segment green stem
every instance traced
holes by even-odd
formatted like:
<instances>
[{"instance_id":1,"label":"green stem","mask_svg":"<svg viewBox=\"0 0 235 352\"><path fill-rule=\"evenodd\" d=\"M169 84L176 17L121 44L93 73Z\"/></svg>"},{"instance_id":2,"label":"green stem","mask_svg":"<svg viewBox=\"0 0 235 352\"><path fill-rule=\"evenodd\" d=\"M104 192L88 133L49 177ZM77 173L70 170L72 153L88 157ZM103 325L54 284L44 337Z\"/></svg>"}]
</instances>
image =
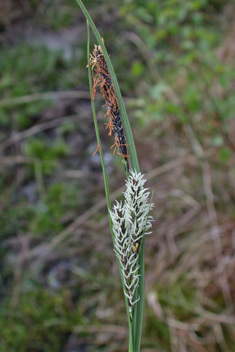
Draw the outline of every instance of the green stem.
<instances>
[{"instance_id":1,"label":"green stem","mask_svg":"<svg viewBox=\"0 0 235 352\"><path fill-rule=\"evenodd\" d=\"M121 113L124 128L126 136L127 142L129 146L130 161L133 169L139 172L139 166L133 137L131 129L125 107L121 94L120 90L113 67L108 54L101 37L95 25L86 9L81 0L76 0L83 12L88 22L92 29L101 48L103 53L112 78L118 101ZM139 255L140 275L140 279L139 286L137 290L136 294L140 296L140 300L136 303L133 314L133 319L131 323L130 319L130 315L128 311L128 306L126 296L125 299L127 308L127 312L130 332L130 342L129 351L134 352L139 352L140 348L141 333L142 327L143 314L144 294L144 238L142 244ZM108 187L107 177L104 164L100 141L97 122L95 114L94 116L94 120L97 138L99 145L101 154L101 158L104 175L105 189L108 209L111 209ZM91 73L89 70L89 77L90 91L92 95L92 82ZM92 99L92 107L93 113L95 112L94 103ZM109 215L111 230L112 232L112 223ZM122 284L124 289L123 278L121 273ZM119 271L120 269L120 263L119 265ZM90 71L90 66L88 68ZM128 178L128 172L127 175ZM112 235L113 238L113 232Z\"/></svg>"},{"instance_id":2,"label":"green stem","mask_svg":"<svg viewBox=\"0 0 235 352\"><path fill-rule=\"evenodd\" d=\"M100 138L99 132L98 125L95 108L94 101L92 98L92 80L91 69L89 60L90 56L90 35L89 24L87 20L87 53L88 69L89 89L90 87L91 102L95 129L97 141L101 159L103 175L104 178L105 190L106 197L108 210L111 210L111 204L110 200L108 182L105 164L104 161L103 155ZM109 213L109 219L111 228L112 228L112 224L111 219Z\"/></svg>"},{"instance_id":3,"label":"green stem","mask_svg":"<svg viewBox=\"0 0 235 352\"><path fill-rule=\"evenodd\" d=\"M103 156L100 138L97 120L95 108L94 101L92 98L92 79L90 63L90 36L89 23L87 20L87 50L88 72L89 84L91 99L92 109L93 115L96 134L101 160L104 180L106 197L108 210L109 219L111 231L113 242L114 244L114 237L112 229L112 223L109 210L111 210L111 204L110 200L108 183L106 169L104 161ZM129 330L129 352L134 352L133 347L132 326L132 322L131 322L128 309L129 309L128 302L126 297L124 294L126 306L128 318ZM123 290L125 289L124 284L124 282L120 265L119 260L118 261L119 270L120 274L122 283Z\"/></svg>"}]
</instances>

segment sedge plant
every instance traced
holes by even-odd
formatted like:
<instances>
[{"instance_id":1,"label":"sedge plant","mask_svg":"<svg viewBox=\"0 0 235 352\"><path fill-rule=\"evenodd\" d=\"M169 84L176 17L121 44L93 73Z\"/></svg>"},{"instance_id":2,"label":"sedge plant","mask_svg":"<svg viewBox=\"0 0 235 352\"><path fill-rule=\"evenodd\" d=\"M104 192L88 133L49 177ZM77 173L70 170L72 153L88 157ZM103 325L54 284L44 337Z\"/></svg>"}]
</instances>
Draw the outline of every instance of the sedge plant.
<instances>
[{"instance_id":1,"label":"sedge plant","mask_svg":"<svg viewBox=\"0 0 235 352\"><path fill-rule=\"evenodd\" d=\"M87 20L87 48L88 74L92 108L97 141L97 150L100 154L103 172L108 211L114 249L118 262L127 311L129 327L129 352L140 352L141 333L143 318L144 290L144 259L145 235L151 233L151 225L152 218L149 213L153 206L151 197L150 203L147 202L150 194L144 186L146 181L140 171L135 145L130 125L120 90L113 67L103 41L95 25L81 0L76 0L84 14ZM109 191L107 175L102 150L94 102L97 87L99 86L104 98L107 109L107 115L109 119L107 126L109 135L114 134L114 140L113 149L123 158L126 174L126 189L123 202L116 202L112 209L109 195ZM90 27L91 27L98 43L92 53L90 53Z\"/></svg>"}]
</instances>

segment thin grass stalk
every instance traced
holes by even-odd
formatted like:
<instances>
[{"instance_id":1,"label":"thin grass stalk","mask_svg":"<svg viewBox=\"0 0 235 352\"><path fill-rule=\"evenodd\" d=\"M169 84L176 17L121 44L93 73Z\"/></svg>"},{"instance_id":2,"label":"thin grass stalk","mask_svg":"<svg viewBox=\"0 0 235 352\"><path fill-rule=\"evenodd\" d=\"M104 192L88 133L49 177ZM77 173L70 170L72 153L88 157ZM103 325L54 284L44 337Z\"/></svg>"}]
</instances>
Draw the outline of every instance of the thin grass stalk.
<instances>
[{"instance_id":1,"label":"thin grass stalk","mask_svg":"<svg viewBox=\"0 0 235 352\"><path fill-rule=\"evenodd\" d=\"M108 54L101 37L95 25L86 9L81 0L76 0L83 12L88 22L92 29L101 48L103 53L112 78L121 112L123 124L126 136L127 142L129 145L129 151L132 169L139 172L139 165L135 147L135 145L131 129L126 111L114 70ZM141 335L143 316L144 292L144 239L143 237L138 262L139 266L140 280L139 285L136 291L136 297L140 296L140 300L136 304L136 306L133 315L133 319L131 323L129 315L128 313L128 319L130 331L130 342L129 351L139 352L140 348ZM123 277L122 279L122 285L123 283Z\"/></svg>"},{"instance_id":2,"label":"thin grass stalk","mask_svg":"<svg viewBox=\"0 0 235 352\"><path fill-rule=\"evenodd\" d=\"M106 169L104 161L103 155L100 138L98 125L95 108L94 101L92 98L92 77L90 64L89 60L90 54L90 35L89 24L87 20L87 51L88 71L89 87L90 91L92 110L93 116L95 129L98 146L98 147L100 154L101 161L105 187L106 201L107 201L108 213L110 209L111 211L111 205L109 193L109 189L107 175ZM109 216L110 226L112 230L112 224L111 219L109 214Z\"/></svg>"},{"instance_id":3,"label":"thin grass stalk","mask_svg":"<svg viewBox=\"0 0 235 352\"><path fill-rule=\"evenodd\" d=\"M96 114L95 108L94 101L92 97L92 77L90 63L90 36L89 23L87 19L87 55L88 69L88 73L89 85L93 116L98 146L98 151L99 149L101 159L103 175L104 179L105 189L106 198L108 210L109 220L112 238L114 244L114 235L112 229L112 223L110 215L111 205L109 193L109 189L107 176L106 167L104 161L103 155L100 138L97 119ZM124 294L125 300L127 313L128 317L129 331L129 352L134 352L133 345L133 338L132 334L133 330L132 325L133 325L129 317L128 310L129 308L127 299ZM119 261L118 260L118 264L122 285L124 291L124 281Z\"/></svg>"},{"instance_id":4,"label":"thin grass stalk","mask_svg":"<svg viewBox=\"0 0 235 352\"><path fill-rule=\"evenodd\" d=\"M138 264L140 267L139 272L141 276L140 277L139 288L138 292L140 299L138 303L139 303L140 308L138 312L138 317L137 314L134 316L135 320L135 329L141 333L139 334L134 334L135 338L133 343L134 345L134 351L140 351L141 338L141 334L143 321L143 310L144 304L145 284L144 286L145 278L145 254L145 236L143 236L140 247L139 254L139 260ZM152 193L150 202L149 213L152 202L153 196L153 191ZM149 214L148 214L146 222L148 221Z\"/></svg>"}]
</instances>

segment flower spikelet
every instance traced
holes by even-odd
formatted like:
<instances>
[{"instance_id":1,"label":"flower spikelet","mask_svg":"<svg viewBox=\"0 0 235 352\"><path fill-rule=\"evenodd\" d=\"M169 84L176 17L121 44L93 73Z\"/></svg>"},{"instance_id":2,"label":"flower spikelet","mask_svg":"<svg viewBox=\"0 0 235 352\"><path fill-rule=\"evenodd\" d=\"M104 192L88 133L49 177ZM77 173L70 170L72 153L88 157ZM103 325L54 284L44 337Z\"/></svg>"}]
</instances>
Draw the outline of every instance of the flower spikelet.
<instances>
[{"instance_id":1,"label":"flower spikelet","mask_svg":"<svg viewBox=\"0 0 235 352\"><path fill-rule=\"evenodd\" d=\"M124 284L124 293L128 300L129 310L131 318L132 318L133 307L140 297L135 298L135 292L139 282L139 268L138 264L139 250L142 237L146 234L150 234L152 225L152 217L147 215L154 205L147 203L149 195L148 189L144 188L145 180L142 174L132 170L130 170L130 174L128 179L126 182L126 190L124 193L124 204L117 202L110 213L113 225L114 241L114 248L116 256L119 260L123 276Z\"/></svg>"},{"instance_id":2,"label":"flower spikelet","mask_svg":"<svg viewBox=\"0 0 235 352\"><path fill-rule=\"evenodd\" d=\"M127 160L129 156L127 148L126 139L121 119L119 105L111 75L108 68L107 64L100 45L95 45L93 52L90 57L90 64L92 68L93 76L93 84L92 99L94 99L96 91L97 86L99 86L107 107L107 112L105 116L108 116L109 120L107 127L109 130L108 134L110 137L113 131L115 135L115 142L112 147L114 146L114 155L117 148L118 150L118 154L123 157L127 164L127 169L129 169L128 160Z\"/></svg>"}]
</instances>

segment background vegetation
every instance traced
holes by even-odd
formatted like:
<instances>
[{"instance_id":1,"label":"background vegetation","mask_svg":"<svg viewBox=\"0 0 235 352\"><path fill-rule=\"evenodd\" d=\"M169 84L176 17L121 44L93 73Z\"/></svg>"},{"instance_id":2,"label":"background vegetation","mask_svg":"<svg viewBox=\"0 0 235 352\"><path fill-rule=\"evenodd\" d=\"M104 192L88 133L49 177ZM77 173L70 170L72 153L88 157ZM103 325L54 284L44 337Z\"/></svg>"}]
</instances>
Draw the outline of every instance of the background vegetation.
<instances>
[{"instance_id":1,"label":"background vegetation","mask_svg":"<svg viewBox=\"0 0 235 352\"><path fill-rule=\"evenodd\" d=\"M52 352L127 351L128 333L124 301L108 223L101 166L98 154L91 157L96 148L95 135L89 98L86 64L86 25L84 17L74 0L9 0L0 2L0 209L1 262L0 317L0 352ZM146 238L146 297L142 347L142 352L197 352L234 351L235 335L235 255L235 122L234 118L235 104L234 94L235 80L235 9L233 1L205 0L98 0L84 2L103 36L117 74L134 132L141 170L148 177L148 186L154 189L154 234ZM98 116L113 199L121 196L124 172L120 157L112 157L109 148L114 141L107 136L102 98L97 94Z\"/></svg>"}]
</instances>

